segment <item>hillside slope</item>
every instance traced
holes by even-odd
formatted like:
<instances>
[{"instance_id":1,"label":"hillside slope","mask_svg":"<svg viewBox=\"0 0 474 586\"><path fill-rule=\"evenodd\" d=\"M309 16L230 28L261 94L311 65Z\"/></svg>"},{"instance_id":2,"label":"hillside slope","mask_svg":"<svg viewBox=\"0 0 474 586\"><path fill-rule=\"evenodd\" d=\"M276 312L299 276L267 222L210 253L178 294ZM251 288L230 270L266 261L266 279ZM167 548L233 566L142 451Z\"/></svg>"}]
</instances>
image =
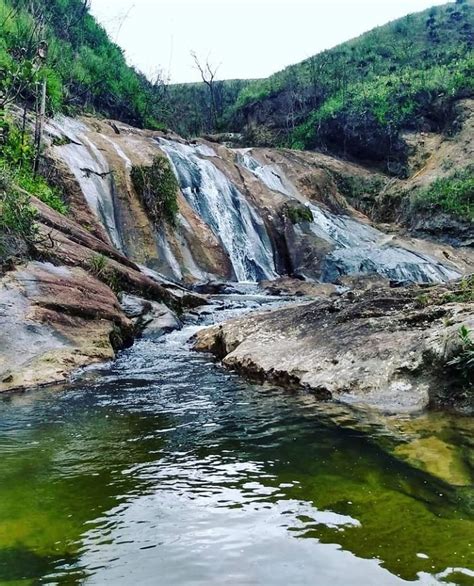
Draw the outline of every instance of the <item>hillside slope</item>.
<instances>
[{"instance_id":1,"label":"hillside slope","mask_svg":"<svg viewBox=\"0 0 474 586\"><path fill-rule=\"evenodd\" d=\"M61 111L75 112L87 110L119 119L138 126L157 127L161 116L159 96L147 78L127 65L122 49L110 40L106 32L89 12L89 0L0 0L0 95L12 95L16 103L32 105L35 99L34 89L36 81L47 78L47 105L49 113ZM4 105L0 97L0 115Z\"/></svg>"},{"instance_id":2,"label":"hillside slope","mask_svg":"<svg viewBox=\"0 0 474 586\"><path fill-rule=\"evenodd\" d=\"M243 87L233 105L224 110L219 122L226 131L244 131L245 141L253 146L284 146L300 149L320 148L382 164L391 173L405 176L408 146L401 135L403 129L439 132L451 132L452 105L454 100L472 95L474 66L472 46L474 26L474 5L471 0L458 1L411 15L370 31L358 38L321 53L299 64L288 67L266 79L251 82Z\"/></svg>"}]
</instances>

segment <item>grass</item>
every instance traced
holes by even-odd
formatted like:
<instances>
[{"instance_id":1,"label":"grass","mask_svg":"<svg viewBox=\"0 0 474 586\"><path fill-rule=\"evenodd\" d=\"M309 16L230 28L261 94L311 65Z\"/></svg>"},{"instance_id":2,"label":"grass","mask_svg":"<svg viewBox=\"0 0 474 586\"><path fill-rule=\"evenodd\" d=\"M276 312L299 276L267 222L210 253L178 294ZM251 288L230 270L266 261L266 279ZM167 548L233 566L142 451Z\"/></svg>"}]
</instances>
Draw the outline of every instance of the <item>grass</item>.
<instances>
[{"instance_id":1,"label":"grass","mask_svg":"<svg viewBox=\"0 0 474 586\"><path fill-rule=\"evenodd\" d=\"M458 170L447 177L435 180L429 187L418 192L412 200L413 207L418 210L423 209L438 208L450 214L472 221L474 220L474 165L470 165L462 169Z\"/></svg>"},{"instance_id":2,"label":"grass","mask_svg":"<svg viewBox=\"0 0 474 586\"><path fill-rule=\"evenodd\" d=\"M134 166L131 172L131 176L133 183L135 189L146 209L155 224L159 224L164 220L173 226L176 226L176 220L179 209L178 207L177 196L179 188L176 178L167 159L163 156L156 155L150 166Z\"/></svg>"}]
</instances>

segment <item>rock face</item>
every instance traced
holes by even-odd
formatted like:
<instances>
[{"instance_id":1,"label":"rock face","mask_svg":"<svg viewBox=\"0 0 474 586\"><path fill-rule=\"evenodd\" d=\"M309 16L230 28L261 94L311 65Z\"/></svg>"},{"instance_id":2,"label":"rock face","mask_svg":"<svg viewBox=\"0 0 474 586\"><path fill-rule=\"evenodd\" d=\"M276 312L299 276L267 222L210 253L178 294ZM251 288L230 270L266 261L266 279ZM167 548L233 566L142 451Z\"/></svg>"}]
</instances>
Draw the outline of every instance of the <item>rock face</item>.
<instances>
[{"instance_id":1,"label":"rock face","mask_svg":"<svg viewBox=\"0 0 474 586\"><path fill-rule=\"evenodd\" d=\"M273 279L286 275L331 282L341 276L354 273L379 274L393 280L413 280L417 282L443 282L467 271L465 255L447 245L442 248L409 238L397 237L371 225L367 218L351 205L366 192L378 193L388 179L359 165L321 154L269 149L231 149L204 140L188 143L176 136L138 130L123 124L85 118L80 120L62 118L50 122L48 127L51 138L48 156L69 198L69 204L76 220L86 231L138 265L144 265L174 280L187 284L212 280L256 281ZM158 226L147 215L130 179L132 165L148 166L156 155L167 156L182 188L178 196L179 212L175 228L164 223Z\"/></svg>"},{"instance_id":2,"label":"rock face","mask_svg":"<svg viewBox=\"0 0 474 586\"><path fill-rule=\"evenodd\" d=\"M73 370L85 365L114 358L116 350L132 342L133 338L132 324L122 311L115 296L110 288L79 268L57 267L48 263L32 262L7 274L0 282L0 320L2 324L0 331L0 391L31 387L42 384L64 381Z\"/></svg>"},{"instance_id":3,"label":"rock face","mask_svg":"<svg viewBox=\"0 0 474 586\"><path fill-rule=\"evenodd\" d=\"M145 328L144 335L156 336L180 326L178 316L182 310L206 304L206 298L190 290L191 285L232 281L278 281L269 292L299 295L339 294L336 284L351 276L373 275L397 282L441 283L473 271L473 252L400 236L372 225L347 196L347 185L380 185L384 178L360 166L321 154L267 149L231 149L202 140L190 143L172 135L135 129L120 123L85 118L78 120L62 118L47 123L48 147L45 154L45 171L61 189L69 209L64 217L33 197L38 234L34 258L41 260L1 276L0 353L0 391L63 379L74 367L109 358L139 330ZM149 166L157 155L167 156L180 184L176 227L149 217L131 181L130 171L134 165ZM297 380L302 358L294 355L296 368L291 369L288 352L283 363ZM333 387L315 382L315 386L333 394ZM126 301L120 306L117 295ZM352 376L347 364L347 380Z\"/></svg>"},{"instance_id":4,"label":"rock face","mask_svg":"<svg viewBox=\"0 0 474 586\"><path fill-rule=\"evenodd\" d=\"M458 334L461 325L474 328L474 314L472 303L447 303L448 288L441 287L426 289L373 287L361 293L348 292L336 298L324 299L253 315L202 331L197 334L195 350L209 351L221 359L225 365L255 379L293 387L300 387L311 390L323 399L333 399L344 402L368 405L387 411L399 412L420 410L431 403L449 402L449 398L463 399L458 387L453 387L453 369L446 364L459 349L460 342ZM429 297L429 306L423 306Z\"/></svg>"}]
</instances>

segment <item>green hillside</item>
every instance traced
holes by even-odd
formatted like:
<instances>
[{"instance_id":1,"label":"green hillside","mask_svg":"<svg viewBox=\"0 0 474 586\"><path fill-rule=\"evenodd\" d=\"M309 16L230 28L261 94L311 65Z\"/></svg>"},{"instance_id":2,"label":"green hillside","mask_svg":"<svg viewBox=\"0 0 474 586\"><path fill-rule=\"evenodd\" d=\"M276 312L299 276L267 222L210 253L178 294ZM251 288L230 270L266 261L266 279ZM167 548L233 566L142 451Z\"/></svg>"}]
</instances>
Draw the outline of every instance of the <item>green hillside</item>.
<instances>
[{"instance_id":1,"label":"green hillside","mask_svg":"<svg viewBox=\"0 0 474 586\"><path fill-rule=\"evenodd\" d=\"M243 87L233 105L224 109L219 125L226 130L241 131L244 126L248 143L304 149L321 148L366 159L385 162L390 172L403 173L403 163L407 148L400 136L401 129L444 131L449 126L452 104L455 99L472 94L474 89L473 39L474 35L474 6L471 0L458 1L397 20L264 79L252 82Z\"/></svg>"},{"instance_id":2,"label":"green hillside","mask_svg":"<svg viewBox=\"0 0 474 586\"><path fill-rule=\"evenodd\" d=\"M142 75L127 65L122 50L109 39L105 31L90 14L88 0L0 0L0 95L10 91L15 97L16 103L32 102L35 81L46 74L48 82L48 112L67 111L71 113L79 111L92 111L140 126L156 127L161 117L160 101L153 85ZM37 57L38 48L43 42L47 42L48 54L44 63L39 63Z\"/></svg>"}]
</instances>

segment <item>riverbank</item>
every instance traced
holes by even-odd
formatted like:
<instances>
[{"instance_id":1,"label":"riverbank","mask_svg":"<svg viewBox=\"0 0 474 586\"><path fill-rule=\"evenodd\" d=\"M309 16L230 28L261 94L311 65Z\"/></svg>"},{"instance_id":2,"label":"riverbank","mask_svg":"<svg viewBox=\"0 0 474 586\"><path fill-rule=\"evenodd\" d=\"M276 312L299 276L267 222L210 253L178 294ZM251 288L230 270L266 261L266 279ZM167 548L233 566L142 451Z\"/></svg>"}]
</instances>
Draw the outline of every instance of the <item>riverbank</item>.
<instances>
[{"instance_id":1,"label":"riverbank","mask_svg":"<svg viewBox=\"0 0 474 586\"><path fill-rule=\"evenodd\" d=\"M5 584L69 581L92 584L154 584L157 574L169 586L222 584L233 586L250 583L260 586L314 583L315 575L324 585L347 586L347 572L351 571L351 586L402 586L412 581L424 586L461 583L469 578L472 513L469 508L472 478L472 419L441 413L387 417L369 409L360 410L330 402L320 402L311 392L292 393L271 385L256 386L214 364L206 354L193 352L188 339L201 328L250 310L264 309L289 300L269 298L251 290L245 295L217 295L208 306L182 315L183 328L159 338L147 337L120 353L116 361L78 373L70 384L29 393L0 395L0 583Z\"/></svg>"},{"instance_id":2,"label":"riverbank","mask_svg":"<svg viewBox=\"0 0 474 586\"><path fill-rule=\"evenodd\" d=\"M419 411L429 406L449 406L468 412L473 410L472 380L467 367L465 373L451 362L467 350L460 334L462 328L469 332L474 330L474 316L471 279L428 288L416 286L392 288L374 283L366 290L353 290L343 293L329 292L326 298L243 317L200 332L196 336L195 349L212 353L228 367L254 380L309 390L323 400L332 399L352 404L365 405L391 412Z\"/></svg>"}]
</instances>

